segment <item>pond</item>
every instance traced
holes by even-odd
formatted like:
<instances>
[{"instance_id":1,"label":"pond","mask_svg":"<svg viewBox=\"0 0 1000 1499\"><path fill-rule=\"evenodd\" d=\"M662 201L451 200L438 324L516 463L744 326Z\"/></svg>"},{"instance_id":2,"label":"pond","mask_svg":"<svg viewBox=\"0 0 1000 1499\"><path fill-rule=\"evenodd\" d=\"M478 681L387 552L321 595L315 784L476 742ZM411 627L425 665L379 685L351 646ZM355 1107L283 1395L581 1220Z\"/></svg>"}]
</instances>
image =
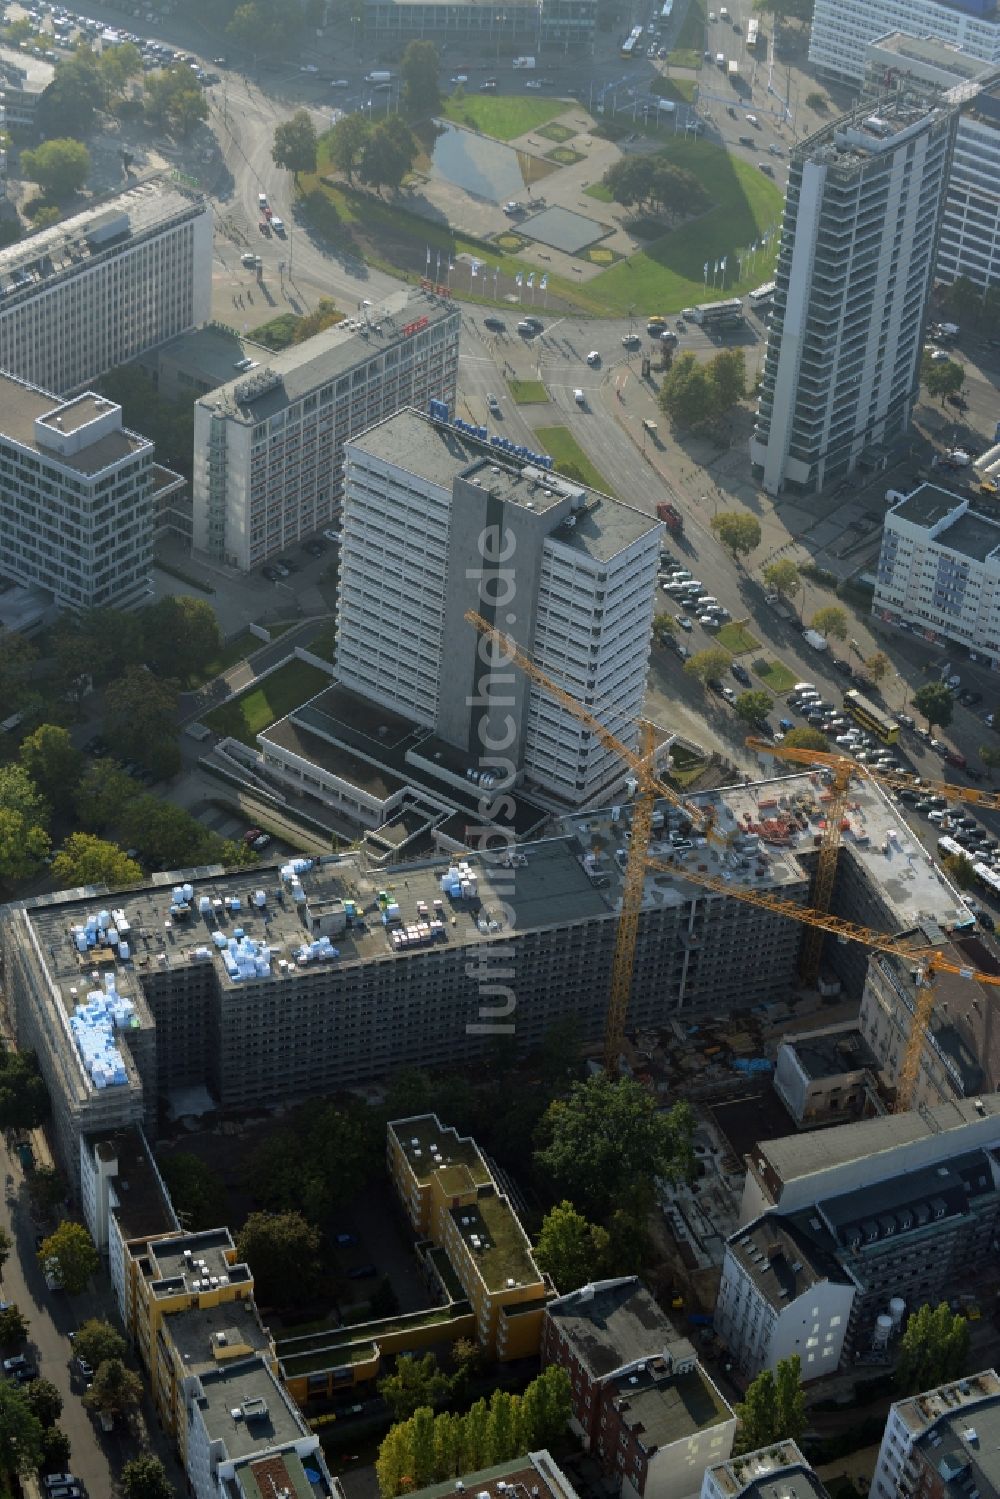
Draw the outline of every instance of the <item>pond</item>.
<instances>
[{"instance_id":1,"label":"pond","mask_svg":"<svg viewBox=\"0 0 1000 1499\"><path fill-rule=\"evenodd\" d=\"M432 176L457 186L473 197L489 203L499 204L518 197L524 190L532 169L536 164L531 157L489 137L482 136L446 121L438 121L439 132L431 157Z\"/></svg>"}]
</instances>

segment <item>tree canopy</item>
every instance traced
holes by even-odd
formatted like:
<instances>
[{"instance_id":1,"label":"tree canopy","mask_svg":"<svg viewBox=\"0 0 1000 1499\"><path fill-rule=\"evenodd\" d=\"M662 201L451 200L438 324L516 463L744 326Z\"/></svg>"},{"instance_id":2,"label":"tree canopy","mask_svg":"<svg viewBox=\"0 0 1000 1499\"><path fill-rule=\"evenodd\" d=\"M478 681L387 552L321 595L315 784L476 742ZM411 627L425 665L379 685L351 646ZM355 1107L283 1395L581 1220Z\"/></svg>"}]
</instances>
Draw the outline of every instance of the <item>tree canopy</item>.
<instances>
[{"instance_id":1,"label":"tree canopy","mask_svg":"<svg viewBox=\"0 0 1000 1499\"><path fill-rule=\"evenodd\" d=\"M93 1410L115 1416L123 1416L141 1403L143 1396L143 1382L139 1375L127 1367L121 1359L113 1358L105 1361L96 1368L92 1383L83 1398L85 1404Z\"/></svg>"},{"instance_id":2,"label":"tree canopy","mask_svg":"<svg viewBox=\"0 0 1000 1499\"><path fill-rule=\"evenodd\" d=\"M550 1209L543 1220L535 1250L535 1259L541 1269L548 1273L557 1289L564 1294L600 1277L608 1267L609 1234L601 1225L591 1223L573 1207L572 1203L565 1199Z\"/></svg>"},{"instance_id":3,"label":"tree canopy","mask_svg":"<svg viewBox=\"0 0 1000 1499\"><path fill-rule=\"evenodd\" d=\"M44 1269L49 1262L53 1262L62 1288L70 1295L81 1294L100 1265L100 1259L88 1232L81 1224L64 1219L51 1234L44 1238L37 1252L37 1256Z\"/></svg>"},{"instance_id":4,"label":"tree canopy","mask_svg":"<svg viewBox=\"0 0 1000 1499\"><path fill-rule=\"evenodd\" d=\"M952 721L954 707L954 698L945 684L939 681L924 683L913 695L913 707L926 719L929 729L938 726L946 729Z\"/></svg>"},{"instance_id":5,"label":"tree canopy","mask_svg":"<svg viewBox=\"0 0 1000 1499\"><path fill-rule=\"evenodd\" d=\"M784 742L789 748L810 749L826 752L830 750L830 744L826 736L819 730L807 725L796 727L786 733Z\"/></svg>"},{"instance_id":6,"label":"tree canopy","mask_svg":"<svg viewBox=\"0 0 1000 1499\"><path fill-rule=\"evenodd\" d=\"M156 125L168 127L181 136L187 136L198 123L208 118L209 108L204 92L188 67L177 64L146 75L144 91L144 108L148 119Z\"/></svg>"},{"instance_id":7,"label":"tree canopy","mask_svg":"<svg viewBox=\"0 0 1000 1499\"><path fill-rule=\"evenodd\" d=\"M847 638L849 624L847 611L838 605L828 605L816 611L811 622L811 628L828 637L843 640Z\"/></svg>"},{"instance_id":8,"label":"tree canopy","mask_svg":"<svg viewBox=\"0 0 1000 1499\"><path fill-rule=\"evenodd\" d=\"M800 1377L800 1359L797 1354L779 1361L775 1371L766 1368L748 1385L743 1401L734 1407L739 1421L738 1445L741 1452L753 1451L782 1440L799 1440L805 1427L805 1409Z\"/></svg>"},{"instance_id":9,"label":"tree canopy","mask_svg":"<svg viewBox=\"0 0 1000 1499\"><path fill-rule=\"evenodd\" d=\"M690 350L675 358L661 385L658 404L674 425L682 429L698 429L726 416L745 393L746 380L745 357L742 349L722 350L709 362L701 362Z\"/></svg>"},{"instance_id":10,"label":"tree canopy","mask_svg":"<svg viewBox=\"0 0 1000 1499\"><path fill-rule=\"evenodd\" d=\"M9 1348L26 1340L29 1329L29 1324L27 1319L16 1304L10 1302L0 1313L0 1348Z\"/></svg>"},{"instance_id":11,"label":"tree canopy","mask_svg":"<svg viewBox=\"0 0 1000 1499\"><path fill-rule=\"evenodd\" d=\"M140 783L124 771L117 761L103 757L92 760L87 766L76 789L75 808L78 819L85 828L100 832L120 817L127 805L143 795Z\"/></svg>"},{"instance_id":12,"label":"tree canopy","mask_svg":"<svg viewBox=\"0 0 1000 1499\"><path fill-rule=\"evenodd\" d=\"M207 663L217 656L222 646L222 638L215 611L208 601L190 595L167 595L142 613L142 631L145 659L160 676L187 681L197 673L202 673Z\"/></svg>"},{"instance_id":13,"label":"tree canopy","mask_svg":"<svg viewBox=\"0 0 1000 1499\"><path fill-rule=\"evenodd\" d=\"M935 1388L954 1380L966 1372L969 1353L969 1323L961 1314L952 1312L945 1301L936 1306L922 1305L910 1316L900 1341L896 1376L899 1389L906 1394Z\"/></svg>"},{"instance_id":14,"label":"tree canopy","mask_svg":"<svg viewBox=\"0 0 1000 1499\"><path fill-rule=\"evenodd\" d=\"M281 122L275 129L272 147L272 159L276 166L291 171L296 181L301 173L315 173L317 162L317 136L311 115L305 109L297 110L289 120Z\"/></svg>"},{"instance_id":15,"label":"tree canopy","mask_svg":"<svg viewBox=\"0 0 1000 1499\"><path fill-rule=\"evenodd\" d=\"M74 888L81 885L104 884L112 888L139 882L143 875L142 867L116 844L100 839L93 834L80 832L71 834L53 860L53 875L63 888Z\"/></svg>"},{"instance_id":16,"label":"tree canopy","mask_svg":"<svg viewBox=\"0 0 1000 1499\"><path fill-rule=\"evenodd\" d=\"M761 523L751 514L741 511L725 511L717 514L711 519L711 528L722 544L734 558L744 558L761 543Z\"/></svg>"},{"instance_id":17,"label":"tree canopy","mask_svg":"<svg viewBox=\"0 0 1000 1499\"><path fill-rule=\"evenodd\" d=\"M37 1378L25 1385L25 1393L31 1410L46 1429L56 1424L63 1408L63 1399L57 1387L49 1379Z\"/></svg>"},{"instance_id":18,"label":"tree canopy","mask_svg":"<svg viewBox=\"0 0 1000 1499\"><path fill-rule=\"evenodd\" d=\"M369 124L358 111L342 117L326 136L324 142L332 164L351 183L369 132Z\"/></svg>"},{"instance_id":19,"label":"tree canopy","mask_svg":"<svg viewBox=\"0 0 1000 1499\"><path fill-rule=\"evenodd\" d=\"M300 1212L267 1213L258 1211L250 1214L237 1236L236 1243L240 1258L248 1263L254 1277L256 1298L263 1305L281 1307L293 1306L309 1300L316 1291L319 1273L320 1233Z\"/></svg>"},{"instance_id":20,"label":"tree canopy","mask_svg":"<svg viewBox=\"0 0 1000 1499\"><path fill-rule=\"evenodd\" d=\"M774 706L774 700L768 692L759 689L745 691L739 696L735 705L735 713L750 726L758 725L764 721Z\"/></svg>"},{"instance_id":21,"label":"tree canopy","mask_svg":"<svg viewBox=\"0 0 1000 1499\"><path fill-rule=\"evenodd\" d=\"M50 1110L49 1096L39 1071L34 1053L23 1051L14 1052L0 1049L0 1129L32 1129L43 1123L48 1117Z\"/></svg>"},{"instance_id":22,"label":"tree canopy","mask_svg":"<svg viewBox=\"0 0 1000 1499\"><path fill-rule=\"evenodd\" d=\"M441 108L441 96L438 82L439 70L439 53L433 42L416 40L407 45L402 55L400 71L406 108L413 113L436 114Z\"/></svg>"},{"instance_id":23,"label":"tree canopy","mask_svg":"<svg viewBox=\"0 0 1000 1499\"><path fill-rule=\"evenodd\" d=\"M360 179L380 193L383 186L397 190L419 154L419 144L411 129L399 115L390 115L370 128L363 145L357 171Z\"/></svg>"},{"instance_id":24,"label":"tree canopy","mask_svg":"<svg viewBox=\"0 0 1000 1499\"><path fill-rule=\"evenodd\" d=\"M684 670L704 683L721 677L727 670L732 659L729 652L720 646L712 646L694 654L685 664Z\"/></svg>"},{"instance_id":25,"label":"tree canopy","mask_svg":"<svg viewBox=\"0 0 1000 1499\"><path fill-rule=\"evenodd\" d=\"M766 565L761 573L765 586L771 591L786 599L794 596L801 588L801 576L797 565L790 559L784 558Z\"/></svg>"},{"instance_id":26,"label":"tree canopy","mask_svg":"<svg viewBox=\"0 0 1000 1499\"><path fill-rule=\"evenodd\" d=\"M60 726L46 723L41 725L25 738L21 745L19 757L22 766L40 793L51 806L61 811L69 810L83 768L84 756L73 745L67 730Z\"/></svg>"},{"instance_id":27,"label":"tree canopy","mask_svg":"<svg viewBox=\"0 0 1000 1499\"><path fill-rule=\"evenodd\" d=\"M393 1372L379 1380L377 1388L379 1393L389 1406L396 1421L406 1420L421 1407L432 1407L441 1403L447 1398L450 1387L450 1379L441 1371L434 1353L429 1352L421 1358L406 1353L397 1357Z\"/></svg>"},{"instance_id":28,"label":"tree canopy","mask_svg":"<svg viewBox=\"0 0 1000 1499\"><path fill-rule=\"evenodd\" d=\"M124 1360L126 1349L125 1341L114 1326L105 1320L90 1317L78 1328L74 1342L74 1352L81 1357L95 1369L109 1360Z\"/></svg>"},{"instance_id":29,"label":"tree canopy","mask_svg":"<svg viewBox=\"0 0 1000 1499\"><path fill-rule=\"evenodd\" d=\"M88 149L78 140L63 138L44 141L36 148L22 151L20 161L22 174L29 180L36 182L44 193L56 199L64 199L79 191L87 180L91 164Z\"/></svg>"},{"instance_id":30,"label":"tree canopy","mask_svg":"<svg viewBox=\"0 0 1000 1499\"><path fill-rule=\"evenodd\" d=\"M175 1490L162 1461L151 1452L145 1452L124 1464L121 1479L125 1499L173 1499Z\"/></svg>"},{"instance_id":31,"label":"tree canopy","mask_svg":"<svg viewBox=\"0 0 1000 1499\"><path fill-rule=\"evenodd\" d=\"M43 1426L32 1410L26 1391L11 1380L0 1378L0 1474L4 1469L24 1475L31 1473L41 1465L44 1452Z\"/></svg>"},{"instance_id":32,"label":"tree canopy","mask_svg":"<svg viewBox=\"0 0 1000 1499\"><path fill-rule=\"evenodd\" d=\"M362 1105L325 1105L296 1110L256 1151L250 1167L255 1197L273 1211L300 1208L311 1223L328 1227L336 1210L354 1198L382 1165L384 1147L371 1112Z\"/></svg>"},{"instance_id":33,"label":"tree canopy","mask_svg":"<svg viewBox=\"0 0 1000 1499\"><path fill-rule=\"evenodd\" d=\"M55 78L39 99L36 115L37 126L43 135L63 140L70 139L76 142L88 134L93 124L96 110L101 106L105 93L105 86L101 76L97 57L89 48L81 47L56 64Z\"/></svg>"},{"instance_id":34,"label":"tree canopy","mask_svg":"<svg viewBox=\"0 0 1000 1499\"><path fill-rule=\"evenodd\" d=\"M211 1229L226 1221L226 1195L224 1185L218 1173L194 1152L170 1150L160 1152L157 1162L174 1206L186 1229L193 1232Z\"/></svg>"},{"instance_id":35,"label":"tree canopy","mask_svg":"<svg viewBox=\"0 0 1000 1499\"><path fill-rule=\"evenodd\" d=\"M930 354L924 353L921 363L921 379L931 397L940 397L943 405L948 396L959 394L965 382L965 370L961 364L951 359L935 360Z\"/></svg>"},{"instance_id":36,"label":"tree canopy","mask_svg":"<svg viewBox=\"0 0 1000 1499\"><path fill-rule=\"evenodd\" d=\"M180 766L180 754L177 742L177 692L174 684L139 666L131 666L117 680L109 684L105 693L105 724L108 736L126 754L148 768L159 779L173 775Z\"/></svg>"},{"instance_id":37,"label":"tree canopy","mask_svg":"<svg viewBox=\"0 0 1000 1499\"><path fill-rule=\"evenodd\" d=\"M647 1201L652 1194L655 1177L686 1178L692 1167L692 1116L686 1104L678 1103L670 1111L660 1112L647 1090L631 1079L611 1079L601 1075L573 1084L567 1097L553 1100L539 1125L536 1163L568 1198L599 1219L621 1204Z\"/></svg>"}]
</instances>

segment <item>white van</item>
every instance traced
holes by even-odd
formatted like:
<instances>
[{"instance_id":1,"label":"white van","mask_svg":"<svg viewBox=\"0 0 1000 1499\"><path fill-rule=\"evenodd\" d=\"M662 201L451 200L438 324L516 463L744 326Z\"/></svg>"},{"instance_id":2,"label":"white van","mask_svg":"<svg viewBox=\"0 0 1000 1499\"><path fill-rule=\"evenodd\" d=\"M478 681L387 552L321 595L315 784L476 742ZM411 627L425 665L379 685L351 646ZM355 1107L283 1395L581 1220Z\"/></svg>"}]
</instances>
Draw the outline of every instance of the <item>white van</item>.
<instances>
[{"instance_id":1,"label":"white van","mask_svg":"<svg viewBox=\"0 0 1000 1499\"><path fill-rule=\"evenodd\" d=\"M805 693L813 693L817 690L814 683L809 682L797 682L793 689L793 694L797 695Z\"/></svg>"}]
</instances>

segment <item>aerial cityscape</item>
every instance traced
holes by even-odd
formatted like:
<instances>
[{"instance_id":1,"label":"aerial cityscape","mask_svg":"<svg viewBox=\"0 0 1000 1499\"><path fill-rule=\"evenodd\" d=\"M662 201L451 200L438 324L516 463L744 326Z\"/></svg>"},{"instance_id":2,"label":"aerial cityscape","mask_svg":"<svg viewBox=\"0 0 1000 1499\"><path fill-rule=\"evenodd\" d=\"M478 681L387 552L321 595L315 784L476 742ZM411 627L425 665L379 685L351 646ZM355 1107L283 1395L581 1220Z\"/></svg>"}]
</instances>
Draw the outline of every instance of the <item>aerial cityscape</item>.
<instances>
[{"instance_id":1,"label":"aerial cityscape","mask_svg":"<svg viewBox=\"0 0 1000 1499\"><path fill-rule=\"evenodd\" d=\"M1000 1499L1000 308L1000 8L991 0L467 0L98 0L82 15L49 0L0 0L0 1283L0 1499Z\"/></svg>"}]
</instances>

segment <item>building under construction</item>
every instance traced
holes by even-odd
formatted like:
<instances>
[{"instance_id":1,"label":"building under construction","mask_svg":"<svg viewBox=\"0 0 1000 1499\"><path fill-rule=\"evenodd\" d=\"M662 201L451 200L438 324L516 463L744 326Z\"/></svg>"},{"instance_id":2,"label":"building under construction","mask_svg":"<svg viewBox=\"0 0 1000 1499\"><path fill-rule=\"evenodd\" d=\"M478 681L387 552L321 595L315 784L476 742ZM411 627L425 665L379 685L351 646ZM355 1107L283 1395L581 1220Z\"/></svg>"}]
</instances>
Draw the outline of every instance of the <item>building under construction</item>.
<instances>
[{"instance_id":1,"label":"building under construction","mask_svg":"<svg viewBox=\"0 0 1000 1499\"><path fill-rule=\"evenodd\" d=\"M602 813L564 819L551 837L510 850L370 871L354 854L230 874L212 869L154 877L145 886L114 896L97 887L8 906L3 915L3 979L19 1045L35 1050L50 1092L63 1165L76 1177L79 1135L141 1123L154 1132L160 1110L177 1094L189 1113L197 1102L238 1111L354 1086L406 1066L439 1067L472 1060L506 1035L528 1050L560 1019L575 1018L586 1041L600 1037L604 1021L630 835L629 807L613 807ZM692 883L706 875L805 905L828 794L822 774L816 771L694 796L691 805L711 810L720 842L707 842L678 808L658 803L650 853L665 867L651 870L645 883L627 1028L657 1029L672 1019L737 1013L794 992L802 928L796 921ZM877 787L867 786L848 805L834 909L896 934L931 921L949 931L970 923L971 915ZM867 956L844 969L860 994ZM851 948L833 941L826 962L840 963Z\"/></svg>"}]
</instances>

